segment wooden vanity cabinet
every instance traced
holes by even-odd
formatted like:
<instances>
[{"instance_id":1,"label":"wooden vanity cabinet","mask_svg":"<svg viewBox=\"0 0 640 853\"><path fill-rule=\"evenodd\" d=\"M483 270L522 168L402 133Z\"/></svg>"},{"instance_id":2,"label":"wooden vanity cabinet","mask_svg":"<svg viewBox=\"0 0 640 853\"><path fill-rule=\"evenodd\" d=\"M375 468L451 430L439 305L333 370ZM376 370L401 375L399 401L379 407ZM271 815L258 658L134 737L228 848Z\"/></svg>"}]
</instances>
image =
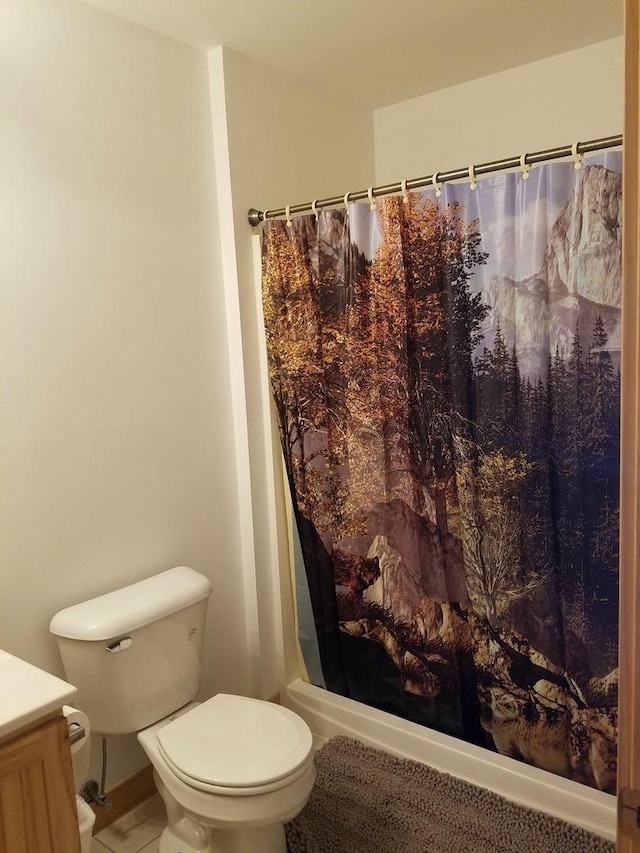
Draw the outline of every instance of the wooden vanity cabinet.
<instances>
[{"instance_id":1,"label":"wooden vanity cabinet","mask_svg":"<svg viewBox=\"0 0 640 853\"><path fill-rule=\"evenodd\" d=\"M67 723L61 711L56 711L0 739L0 853L81 853Z\"/></svg>"}]
</instances>

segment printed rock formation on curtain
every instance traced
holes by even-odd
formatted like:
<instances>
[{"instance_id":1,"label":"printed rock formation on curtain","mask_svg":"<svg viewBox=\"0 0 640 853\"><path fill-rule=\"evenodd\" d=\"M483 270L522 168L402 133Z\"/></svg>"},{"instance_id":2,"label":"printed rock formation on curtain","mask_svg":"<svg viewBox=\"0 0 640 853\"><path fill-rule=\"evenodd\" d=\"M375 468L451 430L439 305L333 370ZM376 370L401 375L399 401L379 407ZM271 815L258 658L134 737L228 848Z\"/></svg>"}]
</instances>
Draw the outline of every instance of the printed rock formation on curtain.
<instances>
[{"instance_id":1,"label":"printed rock formation on curtain","mask_svg":"<svg viewBox=\"0 0 640 853\"><path fill-rule=\"evenodd\" d=\"M621 289L621 170L619 153L586 161L578 172L565 162L535 169L526 183L518 173L483 180L475 193L466 185L447 185L438 201L431 192L381 200L374 212L366 204L284 222L267 221L263 245L263 292L270 374L308 583L324 685L334 691L611 793L616 783L620 293Z\"/></svg>"}]
</instances>

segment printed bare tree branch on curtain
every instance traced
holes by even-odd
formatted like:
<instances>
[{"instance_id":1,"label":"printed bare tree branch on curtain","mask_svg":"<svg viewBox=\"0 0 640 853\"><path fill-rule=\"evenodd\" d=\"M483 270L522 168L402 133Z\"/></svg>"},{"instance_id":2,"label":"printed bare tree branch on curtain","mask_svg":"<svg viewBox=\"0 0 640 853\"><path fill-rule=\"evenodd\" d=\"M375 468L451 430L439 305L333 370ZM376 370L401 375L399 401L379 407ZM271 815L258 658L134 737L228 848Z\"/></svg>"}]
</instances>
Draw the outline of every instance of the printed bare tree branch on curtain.
<instances>
[{"instance_id":1,"label":"printed bare tree branch on curtain","mask_svg":"<svg viewBox=\"0 0 640 853\"><path fill-rule=\"evenodd\" d=\"M348 306L348 329L358 356L350 359L350 388L358 392L350 395L352 415L361 433L372 416L378 419L377 431L384 431L387 445L394 445L396 465L410 475L415 509L433 517L442 533L448 533L447 493L455 489L452 441L468 419L473 366L472 353L478 341L480 325L488 310L477 293L472 295L469 285L470 273L487 258L481 250L477 222L466 223L462 207L454 203L443 208L430 199L415 195L404 205L400 199L387 199L379 211L383 238L368 274L357 283L356 299Z\"/></svg>"}]
</instances>

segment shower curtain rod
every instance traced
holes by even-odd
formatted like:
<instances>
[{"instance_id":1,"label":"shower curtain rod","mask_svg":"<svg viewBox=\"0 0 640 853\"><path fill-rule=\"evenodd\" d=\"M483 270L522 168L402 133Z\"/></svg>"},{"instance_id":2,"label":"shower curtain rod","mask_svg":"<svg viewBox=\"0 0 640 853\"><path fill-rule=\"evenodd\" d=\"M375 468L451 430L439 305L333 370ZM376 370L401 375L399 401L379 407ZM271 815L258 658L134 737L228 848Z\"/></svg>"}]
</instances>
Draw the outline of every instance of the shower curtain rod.
<instances>
[{"instance_id":1,"label":"shower curtain rod","mask_svg":"<svg viewBox=\"0 0 640 853\"><path fill-rule=\"evenodd\" d=\"M407 191L470 177L472 172L475 176L536 164L579 154L585 154L622 145L624 136L620 135L611 136L512 157L407 180L347 193L343 196L336 196L276 209L269 209L262 211L251 207L247 214L247 219L254 228L267 219L293 215L322 208L333 207L350 202Z\"/></svg>"}]
</instances>

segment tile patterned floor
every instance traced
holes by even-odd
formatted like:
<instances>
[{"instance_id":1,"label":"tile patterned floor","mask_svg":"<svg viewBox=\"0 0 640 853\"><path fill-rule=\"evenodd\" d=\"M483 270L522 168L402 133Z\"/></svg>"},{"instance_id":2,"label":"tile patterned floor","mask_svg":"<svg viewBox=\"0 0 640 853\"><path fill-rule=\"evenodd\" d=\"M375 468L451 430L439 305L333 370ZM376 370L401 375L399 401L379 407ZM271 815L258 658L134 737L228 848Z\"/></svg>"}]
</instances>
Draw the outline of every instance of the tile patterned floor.
<instances>
[{"instance_id":1,"label":"tile patterned floor","mask_svg":"<svg viewBox=\"0 0 640 853\"><path fill-rule=\"evenodd\" d=\"M156 794L120 818L93 838L91 849L91 853L158 853L159 837L166 823L166 814L160 797Z\"/></svg>"}]
</instances>

